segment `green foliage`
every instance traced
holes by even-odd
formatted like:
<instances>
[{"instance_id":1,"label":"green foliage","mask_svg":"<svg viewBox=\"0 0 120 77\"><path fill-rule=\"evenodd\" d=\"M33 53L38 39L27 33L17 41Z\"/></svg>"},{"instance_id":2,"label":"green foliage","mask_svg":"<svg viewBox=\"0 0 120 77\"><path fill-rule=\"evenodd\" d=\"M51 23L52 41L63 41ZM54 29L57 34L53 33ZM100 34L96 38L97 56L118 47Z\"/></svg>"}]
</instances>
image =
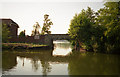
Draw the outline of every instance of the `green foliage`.
<instances>
[{"instance_id":1,"label":"green foliage","mask_svg":"<svg viewBox=\"0 0 120 77\"><path fill-rule=\"evenodd\" d=\"M6 24L2 24L2 42L5 43L3 42L8 42L8 41L10 38L10 33L9 29Z\"/></svg>"},{"instance_id":2,"label":"green foliage","mask_svg":"<svg viewBox=\"0 0 120 77\"><path fill-rule=\"evenodd\" d=\"M2 43L2 24L1 26L2 22L1 20L0 23L0 43Z\"/></svg>"},{"instance_id":3,"label":"green foliage","mask_svg":"<svg viewBox=\"0 0 120 77\"><path fill-rule=\"evenodd\" d=\"M14 48L19 49L19 48L22 49L27 49L37 47L46 47L47 45L34 44L22 43L2 43L2 48L5 49L16 49Z\"/></svg>"},{"instance_id":4,"label":"green foliage","mask_svg":"<svg viewBox=\"0 0 120 77\"><path fill-rule=\"evenodd\" d=\"M25 37L25 30L23 31L21 31L19 35L21 37Z\"/></svg>"},{"instance_id":5,"label":"green foliage","mask_svg":"<svg viewBox=\"0 0 120 77\"><path fill-rule=\"evenodd\" d=\"M72 41L73 39L72 43L77 46L82 47L80 46L85 46L86 49L91 49L92 51L92 40L91 42L92 38L93 34L92 35L93 31L92 33L93 27L94 26L92 26L94 22L94 15L93 10L90 10L92 9L88 7L87 11L84 10L84 8L80 14L75 14L74 18L71 20L70 28L68 33L70 34Z\"/></svg>"},{"instance_id":6,"label":"green foliage","mask_svg":"<svg viewBox=\"0 0 120 77\"><path fill-rule=\"evenodd\" d=\"M75 15L71 21L70 26L69 32L68 32L70 35L72 44L76 47L84 47L85 49L92 50L98 52L98 51L103 52L110 52L114 51L114 52L120 49L120 19L118 18L119 10L118 6L119 6L118 2L106 2L105 5L105 7L99 10L97 11L99 12L94 12L89 6L88 8L85 12L84 8L81 13L77 14L75 14Z\"/></svg>"},{"instance_id":7,"label":"green foliage","mask_svg":"<svg viewBox=\"0 0 120 77\"><path fill-rule=\"evenodd\" d=\"M119 12L119 8L118 8L119 6L118 2L107 2L106 1L105 6L104 8L99 10L98 12L99 12L98 20L97 23L99 23L99 24L104 26L105 28L106 26L106 31L104 33L105 38L106 36L105 46L106 44L105 48L106 46L106 50L110 52L111 51L116 51L120 49L120 19L118 17Z\"/></svg>"},{"instance_id":8,"label":"green foliage","mask_svg":"<svg viewBox=\"0 0 120 77\"><path fill-rule=\"evenodd\" d=\"M39 29L40 31L40 26L38 22L37 21L35 25L34 23L33 30L31 36L39 35L40 34Z\"/></svg>"},{"instance_id":9,"label":"green foliage","mask_svg":"<svg viewBox=\"0 0 120 77\"><path fill-rule=\"evenodd\" d=\"M43 34L51 34L51 31L48 30L52 27L50 26L53 25L52 20L51 22L49 18L48 20L49 15L45 14L44 16L44 20L43 27L41 33L41 34L45 35Z\"/></svg>"}]
</instances>

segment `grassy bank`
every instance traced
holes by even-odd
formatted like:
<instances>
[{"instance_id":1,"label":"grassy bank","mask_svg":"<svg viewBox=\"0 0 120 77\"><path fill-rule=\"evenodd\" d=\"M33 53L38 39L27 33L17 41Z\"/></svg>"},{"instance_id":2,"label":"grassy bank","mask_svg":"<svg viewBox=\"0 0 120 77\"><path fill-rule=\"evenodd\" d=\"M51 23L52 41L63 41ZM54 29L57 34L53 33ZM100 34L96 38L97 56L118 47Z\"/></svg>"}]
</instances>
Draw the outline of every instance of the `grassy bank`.
<instances>
[{"instance_id":1,"label":"grassy bank","mask_svg":"<svg viewBox=\"0 0 120 77\"><path fill-rule=\"evenodd\" d=\"M34 44L22 43L2 43L2 49L41 49L45 48L43 49L50 48L49 46L45 45Z\"/></svg>"}]
</instances>

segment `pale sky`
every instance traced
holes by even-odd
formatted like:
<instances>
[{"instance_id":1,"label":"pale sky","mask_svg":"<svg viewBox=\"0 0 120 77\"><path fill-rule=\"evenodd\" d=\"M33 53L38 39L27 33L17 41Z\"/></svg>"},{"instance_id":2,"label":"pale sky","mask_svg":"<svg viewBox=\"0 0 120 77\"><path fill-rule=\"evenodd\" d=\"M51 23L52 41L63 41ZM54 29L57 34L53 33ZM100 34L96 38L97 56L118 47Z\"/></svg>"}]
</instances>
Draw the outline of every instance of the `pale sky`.
<instances>
[{"instance_id":1,"label":"pale sky","mask_svg":"<svg viewBox=\"0 0 120 77\"><path fill-rule=\"evenodd\" d=\"M27 35L31 35L32 29L33 29L33 25L37 22L39 23L41 27L43 26L44 14L48 14L49 16L49 17L53 23L53 25L52 25L50 30L52 31L52 34L63 34L67 33L69 27L70 21L73 17L75 14L76 13L80 13L82 9L87 9L88 6L92 8L95 12L96 11L99 9L104 7L104 2L102 0L98 0L100 1L98 2L94 0L95 1L87 0L82 1L76 0L69 0L65 1L65 0L60 1L56 0L58 1L53 0L50 2L49 2L45 0L40 1L36 0L37 1L33 0L25 0L24 2L22 1L18 1L18 2L14 0L10 1L12 2L6 0L2 0L2 2L0 4L0 18L9 18L16 22L19 26L20 27L18 33L19 35L19 32L25 29Z\"/></svg>"}]
</instances>

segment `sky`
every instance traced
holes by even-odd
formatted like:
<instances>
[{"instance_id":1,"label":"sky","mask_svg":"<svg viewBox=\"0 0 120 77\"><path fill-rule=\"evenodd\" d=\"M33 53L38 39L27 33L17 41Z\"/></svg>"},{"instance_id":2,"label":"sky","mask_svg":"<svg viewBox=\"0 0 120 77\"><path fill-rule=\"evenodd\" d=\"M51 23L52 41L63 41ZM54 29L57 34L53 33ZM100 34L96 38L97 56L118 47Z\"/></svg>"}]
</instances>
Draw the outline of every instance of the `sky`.
<instances>
[{"instance_id":1,"label":"sky","mask_svg":"<svg viewBox=\"0 0 120 77\"><path fill-rule=\"evenodd\" d=\"M45 14L47 14L49 15L49 17L53 23L53 25L51 25L51 28L52 34L63 34L67 33L69 28L70 22L73 17L75 14L76 13L80 13L82 9L84 9L86 10L88 6L92 8L95 11L99 10L99 9L104 7L104 2L101 0L98 1L94 0L86 0L82 1L76 0L55 0L51 0L51 2L46 0L39 1L37 0L23 0L25 1L11 0L13 1L2 0L0 4L0 18L4 18L8 19L9 18L16 22L19 26L18 33L18 35L21 31L26 30L26 35L31 35L31 33L33 29L33 26L37 21L40 25L42 29L44 17Z\"/></svg>"}]
</instances>

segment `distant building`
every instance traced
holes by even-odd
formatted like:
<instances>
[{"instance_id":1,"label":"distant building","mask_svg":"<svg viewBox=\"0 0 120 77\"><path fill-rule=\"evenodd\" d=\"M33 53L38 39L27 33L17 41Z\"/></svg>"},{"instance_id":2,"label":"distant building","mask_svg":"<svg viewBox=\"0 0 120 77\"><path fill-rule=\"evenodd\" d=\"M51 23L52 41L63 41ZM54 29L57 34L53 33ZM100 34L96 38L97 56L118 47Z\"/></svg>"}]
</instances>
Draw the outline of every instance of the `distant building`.
<instances>
[{"instance_id":1,"label":"distant building","mask_svg":"<svg viewBox=\"0 0 120 77\"><path fill-rule=\"evenodd\" d=\"M8 27L10 31L10 36L13 37L17 37L18 29L19 28L18 24L11 19L0 19L0 22L1 20L2 24L6 24Z\"/></svg>"}]
</instances>

